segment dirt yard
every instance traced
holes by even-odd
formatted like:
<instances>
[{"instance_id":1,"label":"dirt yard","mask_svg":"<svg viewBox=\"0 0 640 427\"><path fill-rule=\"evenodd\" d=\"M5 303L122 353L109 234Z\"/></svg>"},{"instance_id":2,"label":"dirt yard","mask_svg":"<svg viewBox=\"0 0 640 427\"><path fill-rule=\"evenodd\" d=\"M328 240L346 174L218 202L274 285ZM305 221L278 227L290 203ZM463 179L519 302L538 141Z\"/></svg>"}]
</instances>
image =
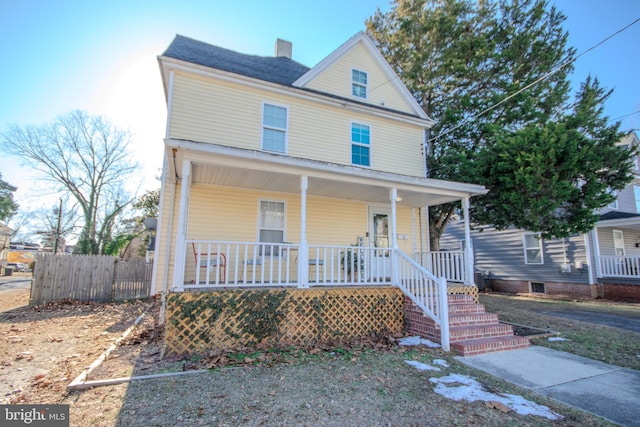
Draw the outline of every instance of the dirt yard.
<instances>
[{"instance_id":1,"label":"dirt yard","mask_svg":"<svg viewBox=\"0 0 640 427\"><path fill-rule=\"evenodd\" d=\"M391 338L389 343L357 343L336 348L290 349L253 349L186 360L161 360L161 331L155 324L157 309L148 303L98 304L60 304L36 309L27 307L28 291L0 291L0 389L3 403L66 403L70 405L71 426L202 426L277 425L340 426L365 424L391 426L438 425L529 426L553 425L570 426L604 426L609 424L595 417L559 404L461 365L449 354L437 349L398 346ZM453 373L466 374L478 379L489 392L518 394L547 406L565 418L560 422L533 415L519 415L512 411L503 412L490 403L454 401L435 393L429 379ZM127 330L143 312L147 312L142 323L103 364L89 375L88 380L103 380L131 376L151 376L166 373L180 374L67 392L66 386ZM450 366L439 372L419 371L407 364L406 360L430 363L437 359L445 360ZM212 368L204 373L190 369Z\"/></svg>"}]
</instances>

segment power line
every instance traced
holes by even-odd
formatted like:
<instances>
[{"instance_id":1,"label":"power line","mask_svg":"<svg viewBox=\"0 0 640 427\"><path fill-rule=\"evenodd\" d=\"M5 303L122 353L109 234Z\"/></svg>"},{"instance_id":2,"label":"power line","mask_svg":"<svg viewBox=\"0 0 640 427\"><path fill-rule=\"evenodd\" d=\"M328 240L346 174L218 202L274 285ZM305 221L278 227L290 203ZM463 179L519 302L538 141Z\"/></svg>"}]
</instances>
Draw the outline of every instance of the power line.
<instances>
[{"instance_id":1,"label":"power line","mask_svg":"<svg viewBox=\"0 0 640 427\"><path fill-rule=\"evenodd\" d=\"M452 128L430 139L429 142L435 141L441 137L446 135L461 127L470 121L496 108L505 102L533 86L543 80L554 74L563 68L575 61L582 56L598 47L612 38L639 22L640 18L636 18L633 22L615 32L581 53L574 58L556 67L538 79L506 97L497 103L462 121Z\"/></svg>"},{"instance_id":2,"label":"power line","mask_svg":"<svg viewBox=\"0 0 640 427\"><path fill-rule=\"evenodd\" d=\"M616 118L608 120L611 122L612 121L617 121L624 118L640 113L640 110L637 110L637 111L620 116Z\"/></svg>"}]
</instances>

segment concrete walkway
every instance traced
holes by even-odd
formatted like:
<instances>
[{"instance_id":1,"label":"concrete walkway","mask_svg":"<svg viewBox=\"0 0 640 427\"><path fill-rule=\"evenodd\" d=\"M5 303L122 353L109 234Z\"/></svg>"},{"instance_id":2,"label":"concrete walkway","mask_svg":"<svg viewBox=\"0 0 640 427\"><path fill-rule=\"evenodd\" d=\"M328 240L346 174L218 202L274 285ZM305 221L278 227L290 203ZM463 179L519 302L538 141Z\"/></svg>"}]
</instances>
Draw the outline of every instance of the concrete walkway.
<instances>
[{"instance_id":1,"label":"concrete walkway","mask_svg":"<svg viewBox=\"0 0 640 427\"><path fill-rule=\"evenodd\" d=\"M611 365L568 353L538 346L532 346L528 348L466 357L456 357L460 362L527 389L531 389L539 393L596 415L623 426L640 426L640 405L638 401L640 394L640 371Z\"/></svg>"}]
</instances>

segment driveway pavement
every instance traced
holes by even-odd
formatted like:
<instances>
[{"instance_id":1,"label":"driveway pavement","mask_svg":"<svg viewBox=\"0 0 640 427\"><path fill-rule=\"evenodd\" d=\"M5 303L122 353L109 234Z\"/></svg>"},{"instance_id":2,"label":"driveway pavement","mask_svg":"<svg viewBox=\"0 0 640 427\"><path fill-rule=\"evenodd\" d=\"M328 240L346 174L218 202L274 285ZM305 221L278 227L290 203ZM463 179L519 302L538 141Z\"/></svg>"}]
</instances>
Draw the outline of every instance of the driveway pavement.
<instances>
[{"instance_id":1,"label":"driveway pavement","mask_svg":"<svg viewBox=\"0 0 640 427\"><path fill-rule=\"evenodd\" d=\"M29 289L31 285L31 278L20 277L6 276L0 276L0 292L3 291L19 289Z\"/></svg>"},{"instance_id":2,"label":"driveway pavement","mask_svg":"<svg viewBox=\"0 0 640 427\"><path fill-rule=\"evenodd\" d=\"M636 332L640 332L640 317L635 317L611 314L599 312L574 310L562 311L546 311L536 310L536 313L552 316L565 318L580 321L593 323L627 330Z\"/></svg>"}]
</instances>

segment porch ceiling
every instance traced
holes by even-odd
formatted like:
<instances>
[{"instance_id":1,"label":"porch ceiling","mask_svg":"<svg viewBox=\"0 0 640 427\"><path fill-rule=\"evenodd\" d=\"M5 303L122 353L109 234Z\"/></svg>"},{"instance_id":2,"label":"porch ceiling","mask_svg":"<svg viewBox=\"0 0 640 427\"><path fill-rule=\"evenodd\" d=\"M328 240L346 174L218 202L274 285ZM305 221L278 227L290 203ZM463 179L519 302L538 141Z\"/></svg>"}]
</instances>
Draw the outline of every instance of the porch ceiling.
<instances>
[{"instance_id":1,"label":"porch ceiling","mask_svg":"<svg viewBox=\"0 0 640 427\"><path fill-rule=\"evenodd\" d=\"M179 166L183 159L191 160L192 168L192 183L214 185L295 194L300 194L300 176L308 176L307 195L313 196L365 201L371 203L389 203L390 189L395 187L398 192L398 205L421 207L446 203L486 192L482 186L413 177L373 171L369 169L292 158L267 153L236 149L207 144L179 141L178 146L197 144L199 149L203 145L214 153L192 152L188 150L169 150L170 145L167 141L167 151L170 156L175 155L175 162L170 162L170 172L180 174L181 170Z\"/></svg>"}]
</instances>

